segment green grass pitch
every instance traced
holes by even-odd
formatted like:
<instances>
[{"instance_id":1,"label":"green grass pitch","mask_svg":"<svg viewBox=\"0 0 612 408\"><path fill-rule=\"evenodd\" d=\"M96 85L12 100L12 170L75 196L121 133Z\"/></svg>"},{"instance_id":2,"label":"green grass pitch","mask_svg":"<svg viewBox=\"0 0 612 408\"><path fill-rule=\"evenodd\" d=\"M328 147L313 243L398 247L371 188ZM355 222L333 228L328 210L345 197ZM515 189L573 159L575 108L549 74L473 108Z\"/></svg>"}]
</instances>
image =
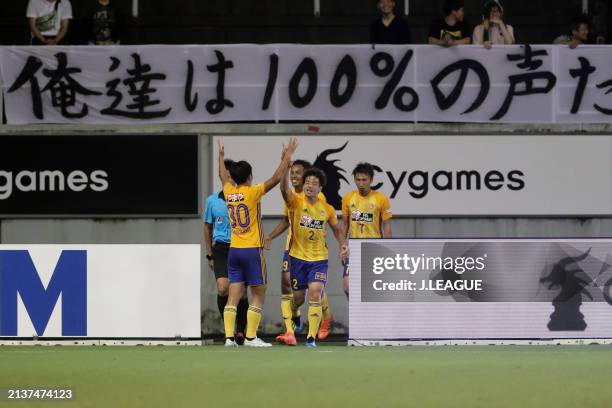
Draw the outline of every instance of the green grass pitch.
<instances>
[{"instance_id":1,"label":"green grass pitch","mask_svg":"<svg viewBox=\"0 0 612 408\"><path fill-rule=\"evenodd\" d=\"M538 407L612 407L612 346L515 346L351 347L323 344L318 348L275 346L268 349L226 349L220 346L186 347L67 347L0 347L0 388L15 387L71 387L77 399L71 402L0 402L0 407L117 407L328 407Z\"/></svg>"}]
</instances>

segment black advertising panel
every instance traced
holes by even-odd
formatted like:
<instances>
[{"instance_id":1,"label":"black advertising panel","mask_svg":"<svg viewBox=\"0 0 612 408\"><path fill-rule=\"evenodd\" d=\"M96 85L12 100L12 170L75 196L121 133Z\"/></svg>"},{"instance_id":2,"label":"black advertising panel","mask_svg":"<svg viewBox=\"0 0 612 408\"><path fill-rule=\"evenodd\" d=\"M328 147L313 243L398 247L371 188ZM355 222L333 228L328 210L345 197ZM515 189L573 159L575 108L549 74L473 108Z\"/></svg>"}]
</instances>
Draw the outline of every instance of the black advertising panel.
<instances>
[{"instance_id":1,"label":"black advertising panel","mask_svg":"<svg viewBox=\"0 0 612 408\"><path fill-rule=\"evenodd\" d=\"M199 207L198 136L125 135L101 136L20 136L0 137L0 217L35 217L46 216L63 217L86 216L141 217L173 216L182 217L197 216Z\"/></svg>"}]
</instances>

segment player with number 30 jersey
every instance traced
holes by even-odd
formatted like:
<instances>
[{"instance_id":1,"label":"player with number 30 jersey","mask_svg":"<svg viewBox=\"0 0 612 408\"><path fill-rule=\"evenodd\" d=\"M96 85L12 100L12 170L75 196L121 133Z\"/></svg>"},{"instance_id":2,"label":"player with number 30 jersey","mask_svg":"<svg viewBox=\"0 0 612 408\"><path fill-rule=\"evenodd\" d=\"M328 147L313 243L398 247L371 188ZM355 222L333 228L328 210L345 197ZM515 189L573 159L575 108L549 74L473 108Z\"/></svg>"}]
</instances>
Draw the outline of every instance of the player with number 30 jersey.
<instances>
[{"instance_id":1,"label":"player with number 30 jersey","mask_svg":"<svg viewBox=\"0 0 612 408\"><path fill-rule=\"evenodd\" d=\"M231 263L228 259L228 275L231 282L244 282L250 286L266 284L266 272L264 259L261 255L261 249L263 244L261 222L260 201L265 192L263 182L254 186L246 185L235 186L227 182L222 189L226 199L227 206L231 229Z\"/></svg>"},{"instance_id":2,"label":"player with number 30 jersey","mask_svg":"<svg viewBox=\"0 0 612 408\"><path fill-rule=\"evenodd\" d=\"M288 144L283 149L279 166L271 177L263 183L252 185L252 169L249 163L243 160L232 163L229 170L224 165L225 153L223 144L219 141L219 172L229 216L231 233L228 261L229 296L223 314L226 338L225 347L237 347L234 335L238 302L245 291L245 286L249 286L251 291L251 303L247 312L247 325L244 346L251 347L268 347L272 345L257 338L257 330L261 321L266 289L266 271L265 262L262 252L263 240L262 236L260 202L263 196L281 181L281 177L291 163L291 156L297 147L297 138L291 138Z\"/></svg>"}]
</instances>

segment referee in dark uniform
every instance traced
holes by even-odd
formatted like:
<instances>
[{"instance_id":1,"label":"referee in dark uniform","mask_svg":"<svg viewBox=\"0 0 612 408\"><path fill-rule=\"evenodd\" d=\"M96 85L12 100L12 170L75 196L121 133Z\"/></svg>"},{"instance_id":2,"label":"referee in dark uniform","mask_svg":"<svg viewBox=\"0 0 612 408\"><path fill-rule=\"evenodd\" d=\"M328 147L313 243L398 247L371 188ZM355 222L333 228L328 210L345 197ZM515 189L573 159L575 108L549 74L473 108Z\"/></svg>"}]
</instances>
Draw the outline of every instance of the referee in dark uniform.
<instances>
[{"instance_id":1,"label":"referee in dark uniform","mask_svg":"<svg viewBox=\"0 0 612 408\"><path fill-rule=\"evenodd\" d=\"M222 320L225 306L228 300L229 280L228 282L227 261L229 252L231 228L226 203L222 191L210 195L206 200L204 218L204 239L207 252L206 259L207 257L209 267L214 271L218 291L217 300L218 307ZM239 345L243 342L246 328L246 318L249 305L246 292L237 307L236 330L236 340ZM231 160L225 160L226 169L230 167L232 162Z\"/></svg>"}]
</instances>

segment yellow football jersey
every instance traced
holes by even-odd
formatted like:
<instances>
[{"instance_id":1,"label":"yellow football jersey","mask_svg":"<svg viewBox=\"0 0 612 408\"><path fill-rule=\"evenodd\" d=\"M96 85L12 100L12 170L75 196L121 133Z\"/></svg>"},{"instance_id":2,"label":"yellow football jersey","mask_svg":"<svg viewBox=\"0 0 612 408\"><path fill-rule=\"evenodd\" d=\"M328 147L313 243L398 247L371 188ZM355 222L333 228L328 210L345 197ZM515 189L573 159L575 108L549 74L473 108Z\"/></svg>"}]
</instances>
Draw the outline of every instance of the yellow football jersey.
<instances>
[{"instance_id":1,"label":"yellow football jersey","mask_svg":"<svg viewBox=\"0 0 612 408\"><path fill-rule=\"evenodd\" d=\"M289 215L289 210L286 204L284 206L284 216L288 217L289 223L289 228L287 237L286 241L285 250L289 250L291 239L292 234L291 231L291 226L292 218L290 214ZM323 202L327 202L325 196L321 191L318 195L319 200L322 200ZM305 195L303 191L302 192L298 194L301 198L305 198ZM290 192L295 193L295 189L293 187Z\"/></svg>"},{"instance_id":2,"label":"yellow football jersey","mask_svg":"<svg viewBox=\"0 0 612 408\"><path fill-rule=\"evenodd\" d=\"M334 208L328 204L319 197L315 204L310 204L304 196L292 192L290 201L287 206L291 217L291 222L292 236L289 251L290 256L307 261L316 261L328 259L328 249L326 243L326 236L327 224L333 225L337 225L338 221Z\"/></svg>"},{"instance_id":3,"label":"yellow football jersey","mask_svg":"<svg viewBox=\"0 0 612 408\"><path fill-rule=\"evenodd\" d=\"M265 192L263 183L253 186L235 186L229 182L224 185L223 191L227 205L231 229L231 242L230 246L236 248L258 248L262 247L263 238L262 237L260 201Z\"/></svg>"},{"instance_id":4,"label":"yellow football jersey","mask_svg":"<svg viewBox=\"0 0 612 408\"><path fill-rule=\"evenodd\" d=\"M349 238L382 238L382 221L390 219L392 216L389 199L383 194L372 190L367 196L363 197L355 190L345 195L342 200L342 213L344 222L349 222Z\"/></svg>"}]
</instances>

